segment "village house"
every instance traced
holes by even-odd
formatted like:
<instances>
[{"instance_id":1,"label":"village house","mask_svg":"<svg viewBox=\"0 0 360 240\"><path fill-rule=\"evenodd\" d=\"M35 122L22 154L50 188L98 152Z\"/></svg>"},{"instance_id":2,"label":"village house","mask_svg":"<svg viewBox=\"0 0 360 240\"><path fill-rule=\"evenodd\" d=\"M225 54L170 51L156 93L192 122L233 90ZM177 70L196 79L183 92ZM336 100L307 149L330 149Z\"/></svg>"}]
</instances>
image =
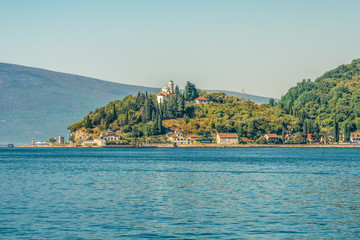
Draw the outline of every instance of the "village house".
<instances>
[{"instance_id":1,"label":"village house","mask_svg":"<svg viewBox=\"0 0 360 240\"><path fill-rule=\"evenodd\" d=\"M189 135L185 135L182 133L175 133L169 137L169 141L177 145L192 144L193 144L193 140L194 142L199 136L195 134Z\"/></svg>"},{"instance_id":2,"label":"village house","mask_svg":"<svg viewBox=\"0 0 360 240\"><path fill-rule=\"evenodd\" d=\"M109 130L105 132L102 132L99 137L100 140L105 140L106 142L111 141L118 141L122 138L114 132L110 130Z\"/></svg>"},{"instance_id":3,"label":"village house","mask_svg":"<svg viewBox=\"0 0 360 240\"><path fill-rule=\"evenodd\" d=\"M360 132L351 132L350 135L350 142L353 143L360 143Z\"/></svg>"},{"instance_id":4,"label":"village house","mask_svg":"<svg viewBox=\"0 0 360 240\"><path fill-rule=\"evenodd\" d=\"M280 142L281 138L282 140L282 136L275 134L268 134L264 135L264 136L267 142L277 143Z\"/></svg>"},{"instance_id":5,"label":"village house","mask_svg":"<svg viewBox=\"0 0 360 240\"><path fill-rule=\"evenodd\" d=\"M239 144L238 135L239 134L233 133L217 133L216 140L218 145L219 144Z\"/></svg>"},{"instance_id":6,"label":"village house","mask_svg":"<svg viewBox=\"0 0 360 240\"><path fill-rule=\"evenodd\" d=\"M199 96L201 97L199 97L194 100L195 102L195 103L199 104L203 103L206 104L210 101L206 98L204 97Z\"/></svg>"}]
</instances>

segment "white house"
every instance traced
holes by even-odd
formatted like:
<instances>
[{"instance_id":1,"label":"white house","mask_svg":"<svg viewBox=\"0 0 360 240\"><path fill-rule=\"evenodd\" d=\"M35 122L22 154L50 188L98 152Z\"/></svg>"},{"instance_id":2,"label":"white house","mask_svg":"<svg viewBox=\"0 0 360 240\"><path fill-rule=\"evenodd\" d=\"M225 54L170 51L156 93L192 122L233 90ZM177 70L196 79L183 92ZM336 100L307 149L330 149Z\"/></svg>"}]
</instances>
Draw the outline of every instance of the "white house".
<instances>
[{"instance_id":1,"label":"white house","mask_svg":"<svg viewBox=\"0 0 360 240\"><path fill-rule=\"evenodd\" d=\"M121 137L113 132L114 131L109 130L105 132L100 134L99 138L100 140L111 141L116 141L120 140Z\"/></svg>"},{"instance_id":2,"label":"white house","mask_svg":"<svg viewBox=\"0 0 360 240\"><path fill-rule=\"evenodd\" d=\"M280 140L281 138L282 140L282 136L275 134L271 134L269 133L265 135L264 136L267 142L279 142Z\"/></svg>"},{"instance_id":3,"label":"white house","mask_svg":"<svg viewBox=\"0 0 360 240\"><path fill-rule=\"evenodd\" d=\"M170 141L178 145L191 144L193 144L193 140L194 142L199 136L195 134L189 135L185 135L181 133L176 133L169 137L169 139Z\"/></svg>"},{"instance_id":4,"label":"white house","mask_svg":"<svg viewBox=\"0 0 360 240\"><path fill-rule=\"evenodd\" d=\"M195 103L199 104L204 103L205 104L209 102L210 101L206 98L201 96L199 97L194 100L195 102Z\"/></svg>"},{"instance_id":5,"label":"white house","mask_svg":"<svg viewBox=\"0 0 360 240\"><path fill-rule=\"evenodd\" d=\"M350 142L353 143L360 143L360 132L351 132L350 135Z\"/></svg>"}]
</instances>

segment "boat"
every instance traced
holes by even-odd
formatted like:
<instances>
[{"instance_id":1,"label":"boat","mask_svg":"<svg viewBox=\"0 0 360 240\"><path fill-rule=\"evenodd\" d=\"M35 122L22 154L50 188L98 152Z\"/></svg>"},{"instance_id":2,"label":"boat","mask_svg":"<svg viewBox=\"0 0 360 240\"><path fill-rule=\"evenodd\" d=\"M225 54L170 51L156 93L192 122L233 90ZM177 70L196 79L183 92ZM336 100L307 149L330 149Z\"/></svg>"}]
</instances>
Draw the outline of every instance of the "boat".
<instances>
[{"instance_id":1,"label":"boat","mask_svg":"<svg viewBox=\"0 0 360 240\"><path fill-rule=\"evenodd\" d=\"M14 147L14 144L8 144L9 149L10 148Z\"/></svg>"}]
</instances>

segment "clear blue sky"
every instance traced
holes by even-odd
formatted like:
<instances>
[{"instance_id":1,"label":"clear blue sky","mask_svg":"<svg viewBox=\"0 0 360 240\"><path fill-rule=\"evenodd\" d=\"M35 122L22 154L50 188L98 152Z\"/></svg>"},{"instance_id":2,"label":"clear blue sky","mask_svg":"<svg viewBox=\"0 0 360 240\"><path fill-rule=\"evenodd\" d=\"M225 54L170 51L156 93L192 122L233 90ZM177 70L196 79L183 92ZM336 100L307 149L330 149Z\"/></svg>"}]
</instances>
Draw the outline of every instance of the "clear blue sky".
<instances>
[{"instance_id":1,"label":"clear blue sky","mask_svg":"<svg viewBox=\"0 0 360 240\"><path fill-rule=\"evenodd\" d=\"M200 89L219 89L241 91L242 87L248 93L278 98L299 81L305 78L313 79L325 72L339 65L360 57L360 13L360 1L292 1L220 0L216 1L184 0L143 1L133 0L126 1L114 0L93 1L41 0L22 1L12 0L0 0L0 61L82 75L116 82L157 87L161 87L171 79L183 89L186 81L193 81Z\"/></svg>"}]
</instances>

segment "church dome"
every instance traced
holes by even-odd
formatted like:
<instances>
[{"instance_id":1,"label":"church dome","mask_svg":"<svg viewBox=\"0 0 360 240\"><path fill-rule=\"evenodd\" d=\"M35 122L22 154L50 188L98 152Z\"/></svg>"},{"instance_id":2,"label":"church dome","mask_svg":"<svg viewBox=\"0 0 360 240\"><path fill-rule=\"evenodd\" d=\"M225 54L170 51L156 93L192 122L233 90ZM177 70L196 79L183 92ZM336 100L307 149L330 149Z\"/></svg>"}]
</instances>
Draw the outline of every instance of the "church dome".
<instances>
[{"instance_id":1,"label":"church dome","mask_svg":"<svg viewBox=\"0 0 360 240\"><path fill-rule=\"evenodd\" d=\"M168 89L170 88L166 85L161 89Z\"/></svg>"}]
</instances>

